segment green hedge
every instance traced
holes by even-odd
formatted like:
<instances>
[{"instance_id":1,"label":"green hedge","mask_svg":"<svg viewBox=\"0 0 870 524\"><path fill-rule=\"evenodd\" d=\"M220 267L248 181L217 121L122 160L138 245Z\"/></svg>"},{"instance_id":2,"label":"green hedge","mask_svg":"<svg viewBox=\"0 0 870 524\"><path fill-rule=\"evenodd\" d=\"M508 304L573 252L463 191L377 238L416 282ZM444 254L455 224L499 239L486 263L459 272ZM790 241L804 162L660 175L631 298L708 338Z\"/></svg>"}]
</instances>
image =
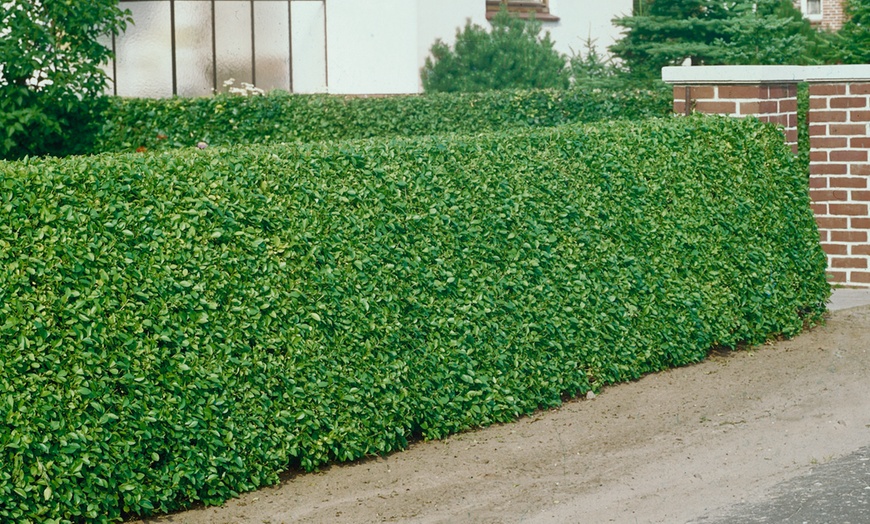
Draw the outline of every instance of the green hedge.
<instances>
[{"instance_id":1,"label":"green hedge","mask_svg":"<svg viewBox=\"0 0 870 524\"><path fill-rule=\"evenodd\" d=\"M798 333L806 322L820 319L829 291L804 176L777 129L751 120L697 117L483 135L180 151L161 154L124 154L0 163L0 465L0 520L7 522L103 521L182 508L198 500L210 504L279 480L276 473L293 466L311 470L329 461L343 461L403 448L412 437L434 438L558 405L561 398L704 358L711 347Z\"/></svg>"},{"instance_id":2,"label":"green hedge","mask_svg":"<svg viewBox=\"0 0 870 524\"><path fill-rule=\"evenodd\" d=\"M579 88L571 90L496 91L472 94L433 94L418 96L395 96L380 98L354 98L324 95L290 95L274 92L267 96L246 97L226 95L205 98L131 99L115 98L105 117L106 123L98 140L96 151L131 151L143 146L150 150L194 146L201 140L211 145L237 145L251 143L301 142L395 136L415 136L450 133L471 134L520 127L557 125L619 119L633 120L670 115L672 108L671 90L665 88L609 90Z\"/></svg>"}]
</instances>

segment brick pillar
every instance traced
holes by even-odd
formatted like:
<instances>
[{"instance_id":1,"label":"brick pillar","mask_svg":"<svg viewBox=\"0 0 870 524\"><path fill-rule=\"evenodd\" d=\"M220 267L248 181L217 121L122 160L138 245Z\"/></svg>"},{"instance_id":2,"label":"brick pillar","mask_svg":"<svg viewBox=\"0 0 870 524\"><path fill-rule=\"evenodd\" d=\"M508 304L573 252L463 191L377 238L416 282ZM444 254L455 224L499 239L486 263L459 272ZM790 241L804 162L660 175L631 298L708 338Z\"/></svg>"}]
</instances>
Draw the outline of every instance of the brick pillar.
<instances>
[{"instance_id":1,"label":"brick pillar","mask_svg":"<svg viewBox=\"0 0 870 524\"><path fill-rule=\"evenodd\" d=\"M675 85L673 89L674 93L674 113L687 114L687 99L689 112L697 112L709 114L718 114L737 117L754 116L765 122L769 122L783 126L786 142L792 146L793 151L797 153L797 83L775 83L777 84L745 85Z\"/></svg>"},{"instance_id":2,"label":"brick pillar","mask_svg":"<svg viewBox=\"0 0 870 524\"><path fill-rule=\"evenodd\" d=\"M870 162L870 82L839 82L835 83L815 83L810 85L810 182L813 205L820 231L822 245L828 255L829 271L834 282L862 285L870 285Z\"/></svg>"},{"instance_id":3,"label":"brick pillar","mask_svg":"<svg viewBox=\"0 0 870 524\"><path fill-rule=\"evenodd\" d=\"M674 85L674 111L679 114L695 111L742 117L751 115L783 126L787 142L797 151L797 114L796 85L803 81L810 83L809 103L810 169L809 186L822 246L828 256L828 272L833 283L857 286L870 286L870 64L830 66L729 66L667 67L663 69L663 80Z\"/></svg>"}]
</instances>

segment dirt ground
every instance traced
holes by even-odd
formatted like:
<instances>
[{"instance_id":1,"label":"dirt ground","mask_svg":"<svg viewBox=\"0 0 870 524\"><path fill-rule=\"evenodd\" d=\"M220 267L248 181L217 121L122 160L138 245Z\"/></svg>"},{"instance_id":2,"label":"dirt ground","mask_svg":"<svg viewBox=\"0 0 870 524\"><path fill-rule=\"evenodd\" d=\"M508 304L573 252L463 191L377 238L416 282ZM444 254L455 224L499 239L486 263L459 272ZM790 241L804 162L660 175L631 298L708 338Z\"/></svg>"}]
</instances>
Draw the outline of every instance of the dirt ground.
<instances>
[{"instance_id":1,"label":"dirt ground","mask_svg":"<svg viewBox=\"0 0 870 524\"><path fill-rule=\"evenodd\" d=\"M596 398L579 400L516 422L458 435L441 441L420 442L403 452L348 465L333 466L319 473L288 476L281 485L241 496L222 507L203 508L174 515L148 519L144 523L255 523L259 524L412 522L527 523L561 522L674 523L715 515L737 502L763 500L765 492L780 482L808 472L810 468L870 444L870 307L833 312L825 325L794 339L738 352L714 354L703 363L645 377L640 381L607 388Z\"/></svg>"}]
</instances>

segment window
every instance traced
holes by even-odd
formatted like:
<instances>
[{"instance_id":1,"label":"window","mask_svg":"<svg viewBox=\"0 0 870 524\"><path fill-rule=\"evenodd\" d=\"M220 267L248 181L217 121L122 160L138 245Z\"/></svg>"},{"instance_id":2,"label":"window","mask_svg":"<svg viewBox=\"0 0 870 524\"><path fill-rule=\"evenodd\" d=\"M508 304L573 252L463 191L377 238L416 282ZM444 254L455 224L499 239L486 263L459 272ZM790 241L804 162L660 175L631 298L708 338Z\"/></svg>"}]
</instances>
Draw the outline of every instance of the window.
<instances>
[{"instance_id":1,"label":"window","mask_svg":"<svg viewBox=\"0 0 870 524\"><path fill-rule=\"evenodd\" d=\"M806 18L812 21L822 21L822 4L821 0L801 0L801 10Z\"/></svg>"},{"instance_id":2,"label":"window","mask_svg":"<svg viewBox=\"0 0 870 524\"><path fill-rule=\"evenodd\" d=\"M560 19L549 12L549 0L486 0L487 18L490 19L500 10L502 6L506 7L508 11L517 15L522 18L528 18L533 17L537 20L544 21L557 21Z\"/></svg>"},{"instance_id":3,"label":"window","mask_svg":"<svg viewBox=\"0 0 870 524\"><path fill-rule=\"evenodd\" d=\"M185 96L205 96L226 88L224 83L232 77L237 88L243 81L267 90L276 88L291 91L322 91L328 86L326 43L326 0L120 0L117 5L132 12L134 22L120 35L107 39L116 57L107 67L112 79L112 93L116 95L144 97ZM305 73L294 78L294 71Z\"/></svg>"}]
</instances>

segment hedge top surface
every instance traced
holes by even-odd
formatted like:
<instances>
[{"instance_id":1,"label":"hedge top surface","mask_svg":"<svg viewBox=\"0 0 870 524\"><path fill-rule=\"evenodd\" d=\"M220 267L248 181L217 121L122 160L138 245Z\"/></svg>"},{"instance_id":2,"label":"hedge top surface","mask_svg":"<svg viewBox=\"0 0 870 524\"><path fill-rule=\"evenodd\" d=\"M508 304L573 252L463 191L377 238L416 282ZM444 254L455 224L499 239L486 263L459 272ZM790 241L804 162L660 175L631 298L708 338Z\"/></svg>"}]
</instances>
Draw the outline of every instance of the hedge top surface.
<instances>
[{"instance_id":1,"label":"hedge top surface","mask_svg":"<svg viewBox=\"0 0 870 524\"><path fill-rule=\"evenodd\" d=\"M620 119L634 120L666 116L671 112L671 92L667 89L638 89L606 90L578 87L568 90L495 91L469 94L435 94L374 98L342 97L331 95L302 95L273 92L266 96L243 97L227 95L199 98L141 99L115 98L105 114L106 123L96 141L96 151L162 150L193 146L202 141L212 146L258 143L307 142L378 137L416 136L452 133L465 134Z\"/></svg>"}]
</instances>

